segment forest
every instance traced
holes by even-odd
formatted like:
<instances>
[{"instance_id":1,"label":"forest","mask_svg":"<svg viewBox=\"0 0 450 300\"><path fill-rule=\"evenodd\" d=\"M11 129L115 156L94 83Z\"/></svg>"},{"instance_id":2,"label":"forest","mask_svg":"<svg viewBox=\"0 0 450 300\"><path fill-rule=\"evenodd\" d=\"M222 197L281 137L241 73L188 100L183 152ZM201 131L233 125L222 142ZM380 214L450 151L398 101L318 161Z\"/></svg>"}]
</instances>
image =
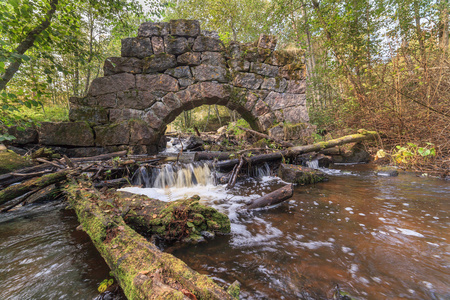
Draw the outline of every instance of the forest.
<instances>
[{"instance_id":1,"label":"forest","mask_svg":"<svg viewBox=\"0 0 450 300\"><path fill-rule=\"evenodd\" d=\"M449 0L439 0L4 0L0 0L0 296L6 299L247 299L446 299L450 297L448 273L450 142Z\"/></svg>"}]
</instances>

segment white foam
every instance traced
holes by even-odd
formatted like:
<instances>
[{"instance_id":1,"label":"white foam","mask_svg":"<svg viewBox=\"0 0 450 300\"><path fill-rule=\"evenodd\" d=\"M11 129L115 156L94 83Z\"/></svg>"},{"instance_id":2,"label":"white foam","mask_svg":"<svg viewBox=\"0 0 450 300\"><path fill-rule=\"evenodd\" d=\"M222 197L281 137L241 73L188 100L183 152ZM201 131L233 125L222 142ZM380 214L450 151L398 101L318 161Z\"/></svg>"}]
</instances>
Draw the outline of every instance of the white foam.
<instances>
[{"instance_id":1,"label":"white foam","mask_svg":"<svg viewBox=\"0 0 450 300\"><path fill-rule=\"evenodd\" d=\"M420 237L424 237L425 236L415 231L407 229L399 228L396 229L399 230L402 234L412 236Z\"/></svg>"}]
</instances>

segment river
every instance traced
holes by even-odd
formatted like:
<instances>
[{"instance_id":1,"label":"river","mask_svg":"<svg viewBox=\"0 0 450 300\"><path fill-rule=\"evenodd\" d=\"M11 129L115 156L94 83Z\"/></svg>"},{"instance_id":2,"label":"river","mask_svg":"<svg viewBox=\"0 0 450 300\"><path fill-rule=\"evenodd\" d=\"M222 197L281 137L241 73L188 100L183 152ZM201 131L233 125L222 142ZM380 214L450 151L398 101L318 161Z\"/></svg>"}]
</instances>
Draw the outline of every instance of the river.
<instances>
[{"instance_id":1,"label":"river","mask_svg":"<svg viewBox=\"0 0 450 300\"><path fill-rule=\"evenodd\" d=\"M261 178L239 182L231 192L220 186L204 185L166 190L154 188L138 189L134 191L163 199L185 197L191 194L200 194L204 202L229 215L232 223L232 233L195 245L174 245L165 250L185 261L189 266L201 273L209 275L220 284L227 285L238 279L242 284L241 299L330 299L337 286L354 299L450 299L450 182L401 172L398 177L377 177L371 165L336 166L330 173L330 181L309 186L296 187L292 199L274 207L247 212L244 208L246 202L283 185L280 180L263 173ZM107 276L109 270L88 240L85 234L76 230L76 216L65 210L63 204L50 203L33 209L25 208L5 214L0 221L0 299L90 299L95 298L97 285Z\"/></svg>"}]
</instances>

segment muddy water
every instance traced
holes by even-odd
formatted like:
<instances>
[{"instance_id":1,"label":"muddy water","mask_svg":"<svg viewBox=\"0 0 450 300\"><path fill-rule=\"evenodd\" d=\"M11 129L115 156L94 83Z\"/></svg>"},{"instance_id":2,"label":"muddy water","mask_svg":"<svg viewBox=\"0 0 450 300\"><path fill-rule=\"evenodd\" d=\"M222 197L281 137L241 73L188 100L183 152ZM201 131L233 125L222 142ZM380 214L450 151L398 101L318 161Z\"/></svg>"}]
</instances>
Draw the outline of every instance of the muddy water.
<instances>
[{"instance_id":1,"label":"muddy water","mask_svg":"<svg viewBox=\"0 0 450 300\"><path fill-rule=\"evenodd\" d=\"M421 178L401 173L399 177L376 177L368 166L348 166L335 171L329 182L309 187L297 187L291 200L268 210L261 210L248 213L241 210L243 204L256 194L266 193L280 186L280 182L252 181L241 184L232 195L209 197L208 202L229 215L232 221L232 234L203 244L167 249L200 273L205 273L226 285L238 279L242 284L242 299L307 299L310 295L314 299L331 298L337 283L341 290L358 299L450 299L450 217L450 182L436 179Z\"/></svg>"},{"instance_id":2,"label":"muddy water","mask_svg":"<svg viewBox=\"0 0 450 300\"><path fill-rule=\"evenodd\" d=\"M85 233L75 230L78 225L77 219L73 212L64 209L66 204L52 202L43 205L29 206L16 211L0 215L0 299L93 299L98 295L97 288L100 282L108 276L109 269L90 241L89 237Z\"/></svg>"}]
</instances>

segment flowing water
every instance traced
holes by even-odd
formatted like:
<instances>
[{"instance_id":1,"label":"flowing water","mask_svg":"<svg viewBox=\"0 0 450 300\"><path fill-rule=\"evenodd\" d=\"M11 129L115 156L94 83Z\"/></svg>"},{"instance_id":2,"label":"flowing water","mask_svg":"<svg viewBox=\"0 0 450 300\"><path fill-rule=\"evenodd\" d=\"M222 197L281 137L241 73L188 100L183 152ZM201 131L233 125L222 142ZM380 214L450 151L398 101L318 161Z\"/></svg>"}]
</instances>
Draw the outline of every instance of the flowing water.
<instances>
[{"instance_id":1,"label":"flowing water","mask_svg":"<svg viewBox=\"0 0 450 300\"><path fill-rule=\"evenodd\" d=\"M16 300L35 299L93 299L98 295L97 288L100 282L108 276L109 270L107 266L92 244L89 238L84 232L75 230L78 225L77 219L73 212L64 209L66 204L59 202L52 202L42 205L32 205L0 215L0 299Z\"/></svg>"},{"instance_id":2,"label":"flowing water","mask_svg":"<svg viewBox=\"0 0 450 300\"><path fill-rule=\"evenodd\" d=\"M227 191L222 185L202 184L182 188L168 185L149 188L126 188L130 191L144 194L167 201L199 193L204 202L229 215L232 225L231 235L217 237L213 240L203 244L172 247L167 250L201 273L208 274L225 285L237 280L242 284L241 299L320 299L331 298L336 286L356 299L450 299L450 216L450 182L437 179L416 177L408 174L401 174L397 177L377 177L369 165L340 166L334 170L326 170L331 176L330 181L312 186L296 187L294 195L290 200L275 207L248 212L244 208L246 203L285 184L276 178L268 176L267 168L259 170L262 177L239 183L232 191Z\"/></svg>"},{"instance_id":3,"label":"flowing water","mask_svg":"<svg viewBox=\"0 0 450 300\"><path fill-rule=\"evenodd\" d=\"M159 170L140 169L132 181L147 188L126 188L131 191L168 201L199 194L204 202L227 214L231 220L231 233L197 245L175 245L165 250L185 261L192 268L211 277L222 285L229 285L236 279L242 283L241 299L330 299L336 285L356 299L450 299L450 182L431 178L421 178L402 173L397 177L377 177L369 165L340 166L333 170L326 170L330 175L329 182L295 188L294 196L289 200L274 207L247 212L244 208L246 203L285 184L271 174L267 165L251 171L255 178L240 182L230 192L222 185L214 185L216 175L203 164L167 165ZM43 205L29 206L0 215L0 299L92 299L97 296L97 286L108 274L109 270L85 233L76 230L78 223L74 214L64 209L64 204L49 203Z\"/></svg>"}]
</instances>

